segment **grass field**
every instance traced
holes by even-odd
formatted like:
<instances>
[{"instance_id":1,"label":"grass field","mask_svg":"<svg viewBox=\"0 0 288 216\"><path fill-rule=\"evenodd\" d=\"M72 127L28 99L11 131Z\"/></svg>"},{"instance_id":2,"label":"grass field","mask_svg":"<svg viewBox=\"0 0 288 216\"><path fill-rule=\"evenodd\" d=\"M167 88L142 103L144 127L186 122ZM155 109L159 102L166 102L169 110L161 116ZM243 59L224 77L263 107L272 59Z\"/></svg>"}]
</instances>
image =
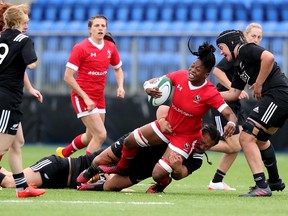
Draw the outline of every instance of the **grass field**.
<instances>
[{"instance_id":1,"label":"grass field","mask_svg":"<svg viewBox=\"0 0 288 216\"><path fill-rule=\"evenodd\" d=\"M36 198L20 199L16 198L14 189L4 189L0 190L0 216L7 216L17 215L42 216L60 215L73 216L98 215L103 216L107 215L124 216L135 215L139 216L158 215L171 215L216 216L220 215L247 216L261 215L288 216L288 187L282 192L274 192L272 197L254 198L250 198L238 197L239 194L247 192L249 187L254 184L251 174L243 154L240 154L233 166L225 178L225 181L238 190L234 191L208 191L207 186L215 171L218 165L221 154L209 152L209 159L214 163L211 166L204 161L202 168L187 178L180 181L173 181L164 194L145 194L146 189L150 186L152 179L148 179L139 184L132 187L134 191L129 193L119 192L102 192L80 191L69 189L47 190L46 195ZM53 154L56 146L40 146L26 145L23 150L23 163L25 167L32 164L42 157ZM284 154L277 154L279 169L282 178L288 185L288 155ZM7 163L7 156L4 156L1 165L8 168ZM74 155L76 156L85 152L82 151Z\"/></svg>"}]
</instances>

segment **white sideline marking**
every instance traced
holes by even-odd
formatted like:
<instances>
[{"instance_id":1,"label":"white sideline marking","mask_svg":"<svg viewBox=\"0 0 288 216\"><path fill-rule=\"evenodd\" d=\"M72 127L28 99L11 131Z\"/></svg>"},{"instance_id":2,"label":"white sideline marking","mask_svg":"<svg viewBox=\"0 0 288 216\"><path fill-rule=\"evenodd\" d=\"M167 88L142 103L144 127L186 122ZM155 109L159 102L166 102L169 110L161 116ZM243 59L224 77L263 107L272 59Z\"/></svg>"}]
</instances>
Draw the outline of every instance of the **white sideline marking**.
<instances>
[{"instance_id":1,"label":"white sideline marking","mask_svg":"<svg viewBox=\"0 0 288 216\"><path fill-rule=\"evenodd\" d=\"M78 204L120 204L137 205L174 205L174 203L168 202L118 202L100 201L66 201L62 200L57 201L51 200L44 201L28 200L0 200L0 203L24 203L22 202L29 203L35 202L40 203L38 202L45 203L59 203Z\"/></svg>"}]
</instances>

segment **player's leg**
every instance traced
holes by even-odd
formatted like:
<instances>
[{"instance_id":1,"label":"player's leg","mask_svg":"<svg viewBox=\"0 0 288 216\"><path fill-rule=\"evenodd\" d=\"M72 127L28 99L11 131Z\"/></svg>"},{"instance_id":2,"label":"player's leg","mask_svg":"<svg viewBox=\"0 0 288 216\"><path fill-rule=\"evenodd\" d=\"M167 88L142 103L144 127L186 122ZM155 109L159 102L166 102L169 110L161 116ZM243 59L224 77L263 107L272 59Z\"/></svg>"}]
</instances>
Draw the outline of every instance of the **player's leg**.
<instances>
[{"instance_id":1,"label":"player's leg","mask_svg":"<svg viewBox=\"0 0 288 216\"><path fill-rule=\"evenodd\" d=\"M104 150L103 152L94 158L90 167L82 172L77 178L77 182L78 184L87 182L94 176L98 173L99 173L99 170L104 172L108 170L105 169L110 169L114 168L111 166L103 167L100 165L115 165L119 160L121 156L121 151L123 146L124 140L129 134L129 132L121 137L109 147ZM113 171L108 172L113 174Z\"/></svg>"},{"instance_id":2,"label":"player's leg","mask_svg":"<svg viewBox=\"0 0 288 216\"><path fill-rule=\"evenodd\" d=\"M42 178L40 172L35 172L29 167L28 167L24 169L23 172L25 176L26 180L28 184L33 184L38 187L41 187L43 183Z\"/></svg>"},{"instance_id":3,"label":"player's leg","mask_svg":"<svg viewBox=\"0 0 288 216\"><path fill-rule=\"evenodd\" d=\"M19 198L23 198L30 197L39 196L45 193L45 190L41 189L37 189L33 186L32 185L28 185L25 177L23 172L22 159L22 149L24 141L24 139L22 127L21 123L19 123L17 132L14 140L13 140L12 144L9 149L8 154L8 159L15 183L17 189L16 193Z\"/></svg>"}]
</instances>

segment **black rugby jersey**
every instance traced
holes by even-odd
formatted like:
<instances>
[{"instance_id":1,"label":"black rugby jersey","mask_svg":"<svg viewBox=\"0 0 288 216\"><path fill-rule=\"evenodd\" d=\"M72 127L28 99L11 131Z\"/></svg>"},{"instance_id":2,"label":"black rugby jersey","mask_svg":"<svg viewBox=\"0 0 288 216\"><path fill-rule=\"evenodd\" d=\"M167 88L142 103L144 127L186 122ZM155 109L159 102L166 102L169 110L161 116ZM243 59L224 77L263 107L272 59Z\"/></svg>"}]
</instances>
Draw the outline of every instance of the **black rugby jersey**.
<instances>
[{"instance_id":1,"label":"black rugby jersey","mask_svg":"<svg viewBox=\"0 0 288 216\"><path fill-rule=\"evenodd\" d=\"M13 29L8 29L1 33L0 40L0 88L14 95L22 97L23 93L24 79L24 75L27 65L28 65L37 61L37 57L34 48L34 44L33 40L26 35L22 34L20 31Z\"/></svg>"},{"instance_id":2,"label":"black rugby jersey","mask_svg":"<svg viewBox=\"0 0 288 216\"><path fill-rule=\"evenodd\" d=\"M246 84L253 85L255 82L259 73L260 68L261 64L261 60L260 59L262 54L265 50L264 48L253 43L249 43L243 45L239 48L236 65L237 73L234 73L234 75L232 83L232 87L241 90L243 90ZM263 95L267 91L274 88L282 89L282 90L287 92L288 88L288 80L286 76L282 73L279 67L275 61L272 70L263 85L262 92Z\"/></svg>"}]
</instances>

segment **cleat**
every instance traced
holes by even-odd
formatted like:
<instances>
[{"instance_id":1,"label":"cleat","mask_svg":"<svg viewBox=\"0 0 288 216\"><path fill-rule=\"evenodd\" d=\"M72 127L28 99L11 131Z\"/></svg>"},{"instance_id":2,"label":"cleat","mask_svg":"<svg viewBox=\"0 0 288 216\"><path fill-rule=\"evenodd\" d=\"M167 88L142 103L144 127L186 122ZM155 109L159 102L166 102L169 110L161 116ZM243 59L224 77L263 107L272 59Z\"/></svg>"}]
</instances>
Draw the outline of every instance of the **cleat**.
<instances>
[{"instance_id":1,"label":"cleat","mask_svg":"<svg viewBox=\"0 0 288 216\"><path fill-rule=\"evenodd\" d=\"M65 157L62 152L63 152L64 147L63 149L63 147L58 147L56 150L56 155L62 158L66 158Z\"/></svg>"},{"instance_id":2,"label":"cleat","mask_svg":"<svg viewBox=\"0 0 288 216\"><path fill-rule=\"evenodd\" d=\"M208 187L208 190L218 190L233 191L237 189L231 187L225 183L223 182L219 182L215 183L211 181L210 182L210 183Z\"/></svg>"},{"instance_id":3,"label":"cleat","mask_svg":"<svg viewBox=\"0 0 288 216\"><path fill-rule=\"evenodd\" d=\"M77 184L80 184L78 185L85 183L87 183L91 178L88 176L87 169L83 171L79 174L79 175L76 180Z\"/></svg>"},{"instance_id":4,"label":"cleat","mask_svg":"<svg viewBox=\"0 0 288 216\"><path fill-rule=\"evenodd\" d=\"M129 171L125 169L126 170L121 169L116 165L99 165L98 168L99 172L101 172L109 174L114 173L114 174L118 174L123 176L127 176L129 173Z\"/></svg>"},{"instance_id":5,"label":"cleat","mask_svg":"<svg viewBox=\"0 0 288 216\"><path fill-rule=\"evenodd\" d=\"M30 184L29 185L25 190L21 191L16 190L16 194L18 198L22 198L35 197L42 195L46 192L44 189L37 189L36 185Z\"/></svg>"},{"instance_id":6,"label":"cleat","mask_svg":"<svg viewBox=\"0 0 288 216\"><path fill-rule=\"evenodd\" d=\"M103 190L103 184L106 182L102 180L98 180L97 182L93 183L81 183L81 185L77 187L77 190L82 190L80 191L88 190L101 191ZM101 187L102 189L100 189Z\"/></svg>"},{"instance_id":7,"label":"cleat","mask_svg":"<svg viewBox=\"0 0 288 216\"><path fill-rule=\"evenodd\" d=\"M146 193L164 193L164 189L171 183L172 179L170 177L170 180L168 184L164 185L162 185L158 183L152 185L147 189Z\"/></svg>"},{"instance_id":8,"label":"cleat","mask_svg":"<svg viewBox=\"0 0 288 216\"><path fill-rule=\"evenodd\" d=\"M285 183L281 180L283 179L279 178L278 182L274 183L269 182L269 178L267 181L267 185L268 184L272 192L273 191L280 191L284 190L285 186Z\"/></svg>"},{"instance_id":9,"label":"cleat","mask_svg":"<svg viewBox=\"0 0 288 216\"><path fill-rule=\"evenodd\" d=\"M268 184L266 188L259 188L257 185L253 187L250 187L250 191L248 193L239 195L241 197L261 197L265 196L269 197L272 196L272 192Z\"/></svg>"}]
</instances>

